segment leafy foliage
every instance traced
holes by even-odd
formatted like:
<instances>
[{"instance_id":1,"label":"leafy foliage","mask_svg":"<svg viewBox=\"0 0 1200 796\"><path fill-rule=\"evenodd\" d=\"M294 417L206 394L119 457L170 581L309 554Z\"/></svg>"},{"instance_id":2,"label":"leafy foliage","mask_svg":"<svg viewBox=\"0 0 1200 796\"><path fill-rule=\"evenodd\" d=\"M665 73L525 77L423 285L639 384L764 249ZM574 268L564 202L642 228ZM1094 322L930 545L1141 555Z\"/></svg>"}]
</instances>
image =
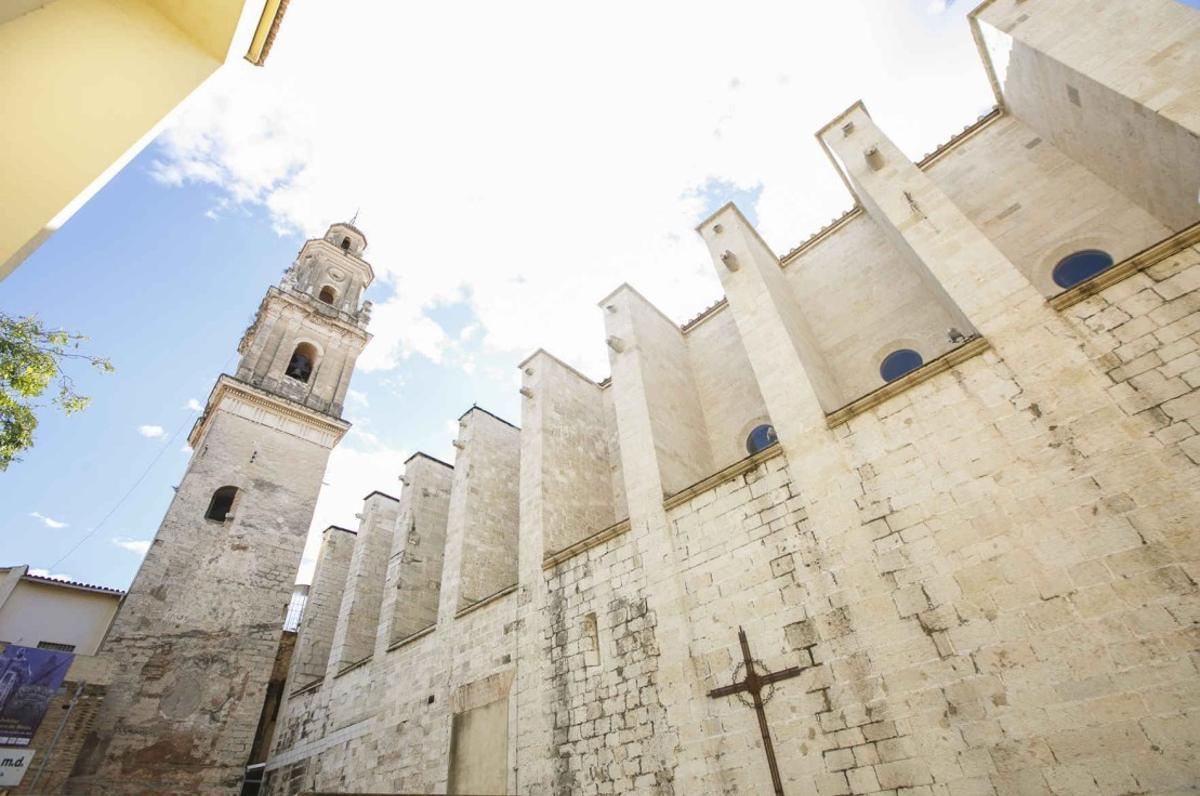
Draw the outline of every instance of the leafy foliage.
<instances>
[{"instance_id":1,"label":"leafy foliage","mask_svg":"<svg viewBox=\"0 0 1200 796\"><path fill-rule=\"evenodd\" d=\"M63 369L65 363L72 360L80 360L103 373L115 372L109 359L79 352L80 345L88 338L68 331L47 329L37 316L13 317L0 312L0 472L4 470L34 443L34 432L38 423L36 411L42 405L35 402L53 386L54 390L50 403L68 414L81 411L89 405L91 399L75 391L73 382Z\"/></svg>"}]
</instances>

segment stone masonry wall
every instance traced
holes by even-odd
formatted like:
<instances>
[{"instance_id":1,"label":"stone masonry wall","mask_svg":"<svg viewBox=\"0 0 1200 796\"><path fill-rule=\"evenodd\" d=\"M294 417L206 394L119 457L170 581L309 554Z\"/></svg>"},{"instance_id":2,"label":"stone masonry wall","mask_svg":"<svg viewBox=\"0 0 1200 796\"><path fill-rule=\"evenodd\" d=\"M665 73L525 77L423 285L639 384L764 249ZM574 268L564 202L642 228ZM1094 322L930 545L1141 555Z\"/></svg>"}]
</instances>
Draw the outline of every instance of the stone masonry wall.
<instances>
[{"instance_id":1,"label":"stone masonry wall","mask_svg":"<svg viewBox=\"0 0 1200 796\"><path fill-rule=\"evenodd\" d=\"M688 355L702 410L715 470L742 459L746 454L746 439L753 428L760 424L769 422L768 414L732 316L728 312L718 311L699 324L689 329L686 335Z\"/></svg>"},{"instance_id":2,"label":"stone masonry wall","mask_svg":"<svg viewBox=\"0 0 1200 796\"><path fill-rule=\"evenodd\" d=\"M401 494L401 502L389 559L382 610L384 624L380 632L376 652L435 623L437 618L453 467L422 455L416 455L406 464L405 475L408 484Z\"/></svg>"},{"instance_id":3,"label":"stone masonry wall","mask_svg":"<svg viewBox=\"0 0 1200 796\"><path fill-rule=\"evenodd\" d=\"M1063 290L1052 281L1052 268L1067 254L1086 249L1106 250L1118 262L1170 234L1167 226L1070 157L1014 116L1004 116L992 122L929 166L925 172L1019 269L1043 295L1050 296Z\"/></svg>"},{"instance_id":4,"label":"stone masonry wall","mask_svg":"<svg viewBox=\"0 0 1200 796\"><path fill-rule=\"evenodd\" d=\"M538 441L537 450L526 447L522 450L522 467L536 467L538 502L523 508L542 513L541 528L545 552L559 551L616 522L609 458L608 436L601 388L548 354L539 352L524 363L524 385L531 395L525 399L531 411L523 412L522 435L534 435Z\"/></svg>"},{"instance_id":5,"label":"stone masonry wall","mask_svg":"<svg viewBox=\"0 0 1200 796\"><path fill-rule=\"evenodd\" d=\"M458 608L464 608L516 583L517 573L518 483L519 479L519 430L480 409L473 409L462 419L459 443L464 454L457 457L449 511L450 523L461 523L462 528L459 567L454 590L458 596Z\"/></svg>"},{"instance_id":6,"label":"stone masonry wall","mask_svg":"<svg viewBox=\"0 0 1200 796\"><path fill-rule=\"evenodd\" d=\"M928 362L951 347L946 330L963 326L924 283L917 270L866 214L861 214L790 261L784 271L795 303L803 309L823 358L838 387L839 407L883 385L878 368L886 355L899 348L912 348ZM878 312L880 307L888 307L887 313ZM965 334L970 328L959 328Z\"/></svg>"},{"instance_id":7,"label":"stone masonry wall","mask_svg":"<svg viewBox=\"0 0 1200 796\"><path fill-rule=\"evenodd\" d=\"M328 664L351 557L358 535L353 531L332 526L323 531L312 582L302 616L288 678L289 690L296 690L324 677Z\"/></svg>"},{"instance_id":8,"label":"stone masonry wall","mask_svg":"<svg viewBox=\"0 0 1200 796\"><path fill-rule=\"evenodd\" d=\"M1200 460L1200 373L1200 246L1191 246L1065 310L1075 329L1087 342L1087 353L1112 382L1108 392L1125 412L1144 420L1154 428L1153 436L1164 445L1180 450L1195 464Z\"/></svg>"},{"instance_id":9,"label":"stone masonry wall","mask_svg":"<svg viewBox=\"0 0 1200 796\"><path fill-rule=\"evenodd\" d=\"M659 650L655 632L657 617L645 598L645 571L632 538L627 535L591 549L545 572L545 628L542 638L522 647L525 656L537 656L547 662L545 679L539 686L552 729L549 752L552 764L551 781L522 780L518 794L556 793L617 794L636 792L670 792L673 775L671 764L651 751L653 737L667 730L666 716L657 691ZM522 757L536 757L548 751L537 747L519 750Z\"/></svg>"},{"instance_id":10,"label":"stone masonry wall","mask_svg":"<svg viewBox=\"0 0 1200 796\"><path fill-rule=\"evenodd\" d=\"M342 669L371 655L374 650L389 556L399 512L399 502L393 497L374 491L365 498L354 549L351 558L333 640L327 676L331 676Z\"/></svg>"}]
</instances>

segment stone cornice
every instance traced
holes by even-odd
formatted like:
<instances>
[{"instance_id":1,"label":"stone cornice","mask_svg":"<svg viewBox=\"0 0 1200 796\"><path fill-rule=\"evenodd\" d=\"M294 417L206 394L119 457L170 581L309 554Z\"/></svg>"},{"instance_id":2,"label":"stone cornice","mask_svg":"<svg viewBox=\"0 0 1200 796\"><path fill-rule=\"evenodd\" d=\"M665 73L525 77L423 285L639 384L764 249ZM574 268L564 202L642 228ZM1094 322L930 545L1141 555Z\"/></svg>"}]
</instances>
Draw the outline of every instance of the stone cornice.
<instances>
[{"instance_id":1,"label":"stone cornice","mask_svg":"<svg viewBox=\"0 0 1200 796\"><path fill-rule=\"evenodd\" d=\"M1048 299L1048 303L1055 309L1060 311L1074 305L1133 275L1191 247L1200 246L1200 222L1181 230L1078 284Z\"/></svg>"},{"instance_id":2,"label":"stone cornice","mask_svg":"<svg viewBox=\"0 0 1200 796\"><path fill-rule=\"evenodd\" d=\"M895 396L944 372L990 349L990 345L984 337L975 337L917 368L838 409L827 414L826 419L828 427L832 428L873 409Z\"/></svg>"},{"instance_id":3,"label":"stone cornice","mask_svg":"<svg viewBox=\"0 0 1200 796\"><path fill-rule=\"evenodd\" d=\"M542 563L542 569L549 569L592 548L600 545L630 530L631 526L630 520L626 518L596 532L575 543L555 552L545 554Z\"/></svg>"},{"instance_id":4,"label":"stone cornice","mask_svg":"<svg viewBox=\"0 0 1200 796\"><path fill-rule=\"evenodd\" d=\"M211 392L204 413L197 421L188 437L190 446L197 449L216 413L220 409L330 449L336 445L352 425L348 422L308 408L289 400L254 387L223 373Z\"/></svg>"}]
</instances>

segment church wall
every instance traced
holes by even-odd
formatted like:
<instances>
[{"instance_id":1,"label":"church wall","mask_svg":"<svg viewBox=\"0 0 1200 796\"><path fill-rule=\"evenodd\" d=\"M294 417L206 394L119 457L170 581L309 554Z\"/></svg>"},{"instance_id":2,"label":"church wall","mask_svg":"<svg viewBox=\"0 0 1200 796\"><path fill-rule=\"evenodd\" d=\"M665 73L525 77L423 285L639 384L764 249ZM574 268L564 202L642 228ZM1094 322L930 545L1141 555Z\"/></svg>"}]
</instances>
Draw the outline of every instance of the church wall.
<instances>
[{"instance_id":1,"label":"church wall","mask_svg":"<svg viewBox=\"0 0 1200 796\"><path fill-rule=\"evenodd\" d=\"M327 677L331 677L344 668L372 655L374 651L389 555L400 507L396 498L374 491L365 498L354 549L352 553L333 640Z\"/></svg>"},{"instance_id":2,"label":"church wall","mask_svg":"<svg viewBox=\"0 0 1200 796\"><path fill-rule=\"evenodd\" d=\"M991 351L926 382L833 430L858 482L857 526L835 530L813 526L781 455L670 510L671 531L678 539L692 634L690 654L697 676L691 725L682 728L676 792L762 792L770 787L753 711L733 698L710 700L699 694L730 681L739 657L736 627L746 626L752 651L768 668L807 667L799 677L778 683L767 710L787 792L842 793L941 785L962 793L1078 792L1094 776L1103 791L1185 788L1196 762L1195 751L1173 734L1196 719L1180 696L1195 675L1187 615L1197 593L1174 550L1142 533L1129 516L1138 498L1096 484L1069 445L1045 446L1050 426L1028 403L1021 380Z\"/></svg>"},{"instance_id":3,"label":"church wall","mask_svg":"<svg viewBox=\"0 0 1200 796\"><path fill-rule=\"evenodd\" d=\"M1193 10L1174 0L1145 0L1136 4L1116 3L1101 6L1082 0L1040 4L1036 9L1012 0L1000 0L987 6L979 17L1006 104L1014 115L1176 231L1198 220L1196 197L1200 189L1200 98L1193 86L1196 59L1200 56L1200 25Z\"/></svg>"},{"instance_id":4,"label":"church wall","mask_svg":"<svg viewBox=\"0 0 1200 796\"><path fill-rule=\"evenodd\" d=\"M449 527L442 590L453 596L455 610L461 610L517 582L518 487L520 460L518 429L476 407L460 420L460 431L448 517Z\"/></svg>"},{"instance_id":5,"label":"church wall","mask_svg":"<svg viewBox=\"0 0 1200 796\"><path fill-rule=\"evenodd\" d=\"M825 360L838 385L843 405L885 384L878 370L885 356L901 347L917 350L926 363L954 347L946 333L952 326L967 335L971 332L925 283L916 267L888 239L864 212L790 262L784 272L795 299L808 321Z\"/></svg>"},{"instance_id":6,"label":"church wall","mask_svg":"<svg viewBox=\"0 0 1200 796\"><path fill-rule=\"evenodd\" d=\"M753 428L762 423L769 423L768 414L735 323L730 313L719 311L687 331L686 337L688 356L696 386L708 436L708 443L713 456L712 466L715 471L747 456L746 439Z\"/></svg>"},{"instance_id":7,"label":"church wall","mask_svg":"<svg viewBox=\"0 0 1200 796\"><path fill-rule=\"evenodd\" d=\"M375 649L376 656L385 652L390 645L434 624L437 620L453 467L418 453L405 464L405 485L401 493L399 512L387 567L379 631Z\"/></svg>"},{"instance_id":8,"label":"church wall","mask_svg":"<svg viewBox=\"0 0 1200 796\"><path fill-rule=\"evenodd\" d=\"M604 401L601 388L549 354L539 351L523 363L522 388L529 391L522 402L521 471L532 468L537 502L523 506L523 510L540 512L543 553L559 551L613 524L616 520L611 484L612 470L609 460L609 430L605 425Z\"/></svg>"},{"instance_id":9,"label":"church wall","mask_svg":"<svg viewBox=\"0 0 1200 796\"><path fill-rule=\"evenodd\" d=\"M298 630L296 645L288 677L289 689L296 690L324 677L327 667L353 550L357 536L353 531L331 526L323 532L313 577Z\"/></svg>"},{"instance_id":10,"label":"church wall","mask_svg":"<svg viewBox=\"0 0 1200 796\"><path fill-rule=\"evenodd\" d=\"M1008 115L990 123L970 139L959 144L924 171L1021 271L1043 295L1050 296L1063 291L1051 277L1054 266L1066 255L1085 249L1101 249L1119 261L1168 236L1168 228L1125 196L1068 156L1018 119Z\"/></svg>"},{"instance_id":11,"label":"church wall","mask_svg":"<svg viewBox=\"0 0 1200 796\"><path fill-rule=\"evenodd\" d=\"M667 735L669 725L658 691L661 652L657 639L657 617L646 599L646 577L654 575L643 567L637 536L651 531L634 529L545 571L544 632L522 645L523 661L536 655L543 661L544 680L532 690L549 712L550 739L535 739L518 749L521 765L539 772L537 758L550 757L544 776L528 779L523 773L514 792L525 794L559 793L618 794L637 792L670 792L674 762L663 755L654 742Z\"/></svg>"},{"instance_id":12,"label":"church wall","mask_svg":"<svg viewBox=\"0 0 1200 796\"><path fill-rule=\"evenodd\" d=\"M614 393L614 406L620 406L622 393L633 395L635 401L644 402L644 411L648 412L649 432L653 442L663 490L669 494L684 488L712 472L712 459L703 412L688 357L686 340L678 327L642 296L627 285L604 300L606 329L611 344L615 342L630 363L629 370L613 372L611 389ZM619 433L621 437L630 432L620 427L621 413L617 411ZM629 455L622 445L622 456Z\"/></svg>"},{"instance_id":13,"label":"church wall","mask_svg":"<svg viewBox=\"0 0 1200 796\"><path fill-rule=\"evenodd\" d=\"M619 440L619 432L614 401L614 394L610 383L602 389L604 420L607 436L606 441L610 471L610 476L613 495L614 515L619 519L629 517L629 512L625 489Z\"/></svg>"},{"instance_id":14,"label":"church wall","mask_svg":"<svg viewBox=\"0 0 1200 796\"><path fill-rule=\"evenodd\" d=\"M449 513L439 625L295 699L282 719L293 752L276 753L271 791L443 792L452 781L473 781L469 731L454 735L455 715L500 733L498 698L506 699L510 793L769 793L769 777L754 712L736 697L710 699L706 693L739 677L737 627L745 627L753 656L772 671L800 666L799 676L776 683L765 709L787 793L987 794L1181 792L1196 785L1196 539L1200 406L1200 249L1188 248L1061 311L1029 275L1054 238L1106 227L1118 257L1155 241L1160 225L1046 141L1026 149L1037 133L1006 117L990 123L921 171L857 108L855 138L830 135L865 210L800 253L784 272L735 210L719 211L724 238L704 231L730 302L684 334L627 286L604 300L614 381L593 400L592 386L548 358L527 375L519 469L507 477L519 486L519 588L477 605L459 599L471 557L472 498L484 458L507 448L471 432L478 418L507 441L517 433L478 411L467 413ZM869 340L923 328L929 339L960 323L985 335L952 367L895 385L875 402L829 418L829 373L848 399L880 386ZM782 446L733 469L703 492L679 491L738 458L725 444L755 397L771 406ZM543 570L543 536L584 539L612 481L614 519L632 502L629 528ZM582 485L598 489L566 513L555 513ZM883 171L865 168L862 155L873 144L882 152ZM738 361L752 362L760 384L742 382ZM538 380L548 372L564 380L553 389Z\"/></svg>"},{"instance_id":15,"label":"church wall","mask_svg":"<svg viewBox=\"0 0 1200 796\"><path fill-rule=\"evenodd\" d=\"M1191 246L1063 311L1077 332L1088 344L1086 351L1096 367L1107 375L1110 397L1127 413L1143 420L1153 429L1153 437L1163 445L1179 450L1195 463L1200 464L1200 326L1200 246Z\"/></svg>"}]
</instances>

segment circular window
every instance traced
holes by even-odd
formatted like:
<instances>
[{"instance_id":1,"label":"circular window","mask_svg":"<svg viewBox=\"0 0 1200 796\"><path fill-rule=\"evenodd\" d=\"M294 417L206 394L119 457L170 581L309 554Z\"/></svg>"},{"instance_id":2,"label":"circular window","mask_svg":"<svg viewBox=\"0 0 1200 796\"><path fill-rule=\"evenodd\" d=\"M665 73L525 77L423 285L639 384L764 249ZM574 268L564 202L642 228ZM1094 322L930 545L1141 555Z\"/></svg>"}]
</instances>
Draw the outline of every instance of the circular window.
<instances>
[{"instance_id":1,"label":"circular window","mask_svg":"<svg viewBox=\"0 0 1200 796\"><path fill-rule=\"evenodd\" d=\"M763 424L754 428L750 433L746 441L746 446L747 450L750 454L754 454L777 443L778 439L775 430L771 424Z\"/></svg>"},{"instance_id":2,"label":"circular window","mask_svg":"<svg viewBox=\"0 0 1200 796\"><path fill-rule=\"evenodd\" d=\"M1108 253L1098 250L1083 250L1069 255L1061 260L1054 268L1052 274L1053 281L1062 288L1069 288L1090 278L1112 266L1114 262L1112 257Z\"/></svg>"},{"instance_id":3,"label":"circular window","mask_svg":"<svg viewBox=\"0 0 1200 796\"><path fill-rule=\"evenodd\" d=\"M882 362L880 368L880 375L887 382L893 381L923 365L923 359L919 353L910 349L900 349L889 354Z\"/></svg>"}]
</instances>

